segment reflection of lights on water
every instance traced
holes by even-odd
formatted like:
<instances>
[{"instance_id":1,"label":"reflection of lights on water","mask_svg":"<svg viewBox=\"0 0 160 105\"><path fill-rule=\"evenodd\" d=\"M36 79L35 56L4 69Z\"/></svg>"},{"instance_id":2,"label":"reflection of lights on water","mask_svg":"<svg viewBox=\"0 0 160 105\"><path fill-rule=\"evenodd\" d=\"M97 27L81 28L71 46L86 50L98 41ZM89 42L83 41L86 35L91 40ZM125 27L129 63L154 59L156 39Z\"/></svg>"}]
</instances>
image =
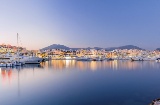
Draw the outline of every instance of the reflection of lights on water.
<instances>
[{"instance_id":1,"label":"reflection of lights on water","mask_svg":"<svg viewBox=\"0 0 160 105\"><path fill-rule=\"evenodd\" d=\"M67 67L69 67L70 60L65 60L66 66Z\"/></svg>"},{"instance_id":2,"label":"reflection of lights on water","mask_svg":"<svg viewBox=\"0 0 160 105\"><path fill-rule=\"evenodd\" d=\"M97 65L95 61L91 61L91 66L90 64L91 70L96 70L97 69Z\"/></svg>"},{"instance_id":3,"label":"reflection of lights on water","mask_svg":"<svg viewBox=\"0 0 160 105\"><path fill-rule=\"evenodd\" d=\"M65 61L65 65L68 69L68 67L74 67L75 63L75 60L65 60L64 63Z\"/></svg>"},{"instance_id":4,"label":"reflection of lights on water","mask_svg":"<svg viewBox=\"0 0 160 105\"><path fill-rule=\"evenodd\" d=\"M118 69L118 65L117 60L114 60L113 63L113 69L117 70Z\"/></svg>"},{"instance_id":5,"label":"reflection of lights on water","mask_svg":"<svg viewBox=\"0 0 160 105\"><path fill-rule=\"evenodd\" d=\"M142 65L141 62L133 62L121 60L107 61L97 62L99 61L90 61L86 62L84 61L68 60L54 60L50 63L52 64L45 67L47 67L51 66L53 69L57 69L72 68L78 68L82 70L87 70L87 69L91 70L95 70L94 71L99 69L100 68L106 69L108 68L112 68L113 70L117 70L121 69L130 70L141 67L142 66L147 63L145 63ZM152 62L150 65L152 66Z\"/></svg>"}]
</instances>

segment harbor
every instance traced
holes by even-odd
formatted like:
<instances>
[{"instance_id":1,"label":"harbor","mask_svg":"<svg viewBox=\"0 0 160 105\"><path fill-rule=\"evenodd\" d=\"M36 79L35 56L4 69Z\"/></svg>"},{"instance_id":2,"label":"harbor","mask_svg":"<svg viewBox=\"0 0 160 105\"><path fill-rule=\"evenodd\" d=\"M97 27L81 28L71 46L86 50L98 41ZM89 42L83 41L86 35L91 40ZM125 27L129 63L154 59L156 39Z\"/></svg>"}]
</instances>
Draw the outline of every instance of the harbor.
<instances>
[{"instance_id":1,"label":"harbor","mask_svg":"<svg viewBox=\"0 0 160 105\"><path fill-rule=\"evenodd\" d=\"M160 105L160 40L160 0L0 0L0 82L0 105Z\"/></svg>"},{"instance_id":2,"label":"harbor","mask_svg":"<svg viewBox=\"0 0 160 105\"><path fill-rule=\"evenodd\" d=\"M0 67L11 67L18 66L22 66L26 64L39 64L41 63L43 59L38 57L36 57L32 55L32 56L22 54L20 49L24 49L21 47L19 47L19 36L17 32L17 46L5 45L0 45Z\"/></svg>"},{"instance_id":3,"label":"harbor","mask_svg":"<svg viewBox=\"0 0 160 105\"><path fill-rule=\"evenodd\" d=\"M159 62L160 60L160 51L158 50L150 51L146 50L132 49L115 49L111 51L108 51L104 49L91 49L93 48L87 49L79 49L75 50L69 49L70 50L60 49L55 48L57 49L40 50L28 50L22 47L18 47L9 45L2 44L1 46L0 44L0 67L6 67L21 66L25 64L39 64L42 62L48 61L51 60L67 60L86 61L102 61L107 60L105 61L120 60L139 61L152 61Z\"/></svg>"}]
</instances>

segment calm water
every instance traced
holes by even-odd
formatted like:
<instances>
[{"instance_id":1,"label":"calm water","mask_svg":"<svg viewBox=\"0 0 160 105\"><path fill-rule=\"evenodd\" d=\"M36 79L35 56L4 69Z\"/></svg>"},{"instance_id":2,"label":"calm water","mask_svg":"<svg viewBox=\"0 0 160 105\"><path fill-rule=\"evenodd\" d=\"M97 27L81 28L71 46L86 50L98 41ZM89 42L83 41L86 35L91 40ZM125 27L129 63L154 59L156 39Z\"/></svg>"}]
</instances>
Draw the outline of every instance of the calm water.
<instances>
[{"instance_id":1,"label":"calm water","mask_svg":"<svg viewBox=\"0 0 160 105\"><path fill-rule=\"evenodd\" d=\"M160 98L160 63L144 61L144 62L117 61L90 62L74 61L66 60L59 60L53 61L43 63L40 65L25 65L24 67L16 68L0 68L0 105L148 105L152 100L156 98Z\"/></svg>"}]
</instances>

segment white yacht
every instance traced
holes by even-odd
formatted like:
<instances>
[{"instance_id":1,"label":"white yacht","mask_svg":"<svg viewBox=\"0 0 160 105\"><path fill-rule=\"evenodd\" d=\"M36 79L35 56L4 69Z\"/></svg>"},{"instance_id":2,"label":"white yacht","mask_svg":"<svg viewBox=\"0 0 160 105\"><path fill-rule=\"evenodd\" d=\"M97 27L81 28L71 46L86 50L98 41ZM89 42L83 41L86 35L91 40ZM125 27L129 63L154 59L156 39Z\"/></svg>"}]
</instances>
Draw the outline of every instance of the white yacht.
<instances>
[{"instance_id":1,"label":"white yacht","mask_svg":"<svg viewBox=\"0 0 160 105\"><path fill-rule=\"evenodd\" d=\"M32 56L22 56L12 55L8 53L7 54L0 57L0 61L11 62L16 66L20 66L26 64L40 64L42 62L43 58L36 57Z\"/></svg>"},{"instance_id":2,"label":"white yacht","mask_svg":"<svg viewBox=\"0 0 160 105\"><path fill-rule=\"evenodd\" d=\"M30 56L20 56L19 51L18 37L18 32L17 35L17 47L18 45L17 56L13 58L17 60L15 60L15 65L18 66L22 65L23 64L40 64L41 63L43 59L38 57Z\"/></svg>"},{"instance_id":3,"label":"white yacht","mask_svg":"<svg viewBox=\"0 0 160 105\"><path fill-rule=\"evenodd\" d=\"M144 60L147 61L154 61L158 58L156 57L145 57Z\"/></svg>"},{"instance_id":4,"label":"white yacht","mask_svg":"<svg viewBox=\"0 0 160 105\"><path fill-rule=\"evenodd\" d=\"M20 64L40 64L42 62L43 58L36 57L32 56L19 56L18 58L15 56L14 56L11 58L15 61L18 61L15 59L18 59Z\"/></svg>"},{"instance_id":5,"label":"white yacht","mask_svg":"<svg viewBox=\"0 0 160 105\"><path fill-rule=\"evenodd\" d=\"M14 64L10 62L6 63L8 62L0 62L0 67L13 67L14 65Z\"/></svg>"},{"instance_id":6,"label":"white yacht","mask_svg":"<svg viewBox=\"0 0 160 105\"><path fill-rule=\"evenodd\" d=\"M92 59L84 56L83 57L79 57L75 60L80 61L92 61Z\"/></svg>"},{"instance_id":7,"label":"white yacht","mask_svg":"<svg viewBox=\"0 0 160 105\"><path fill-rule=\"evenodd\" d=\"M20 66L24 64L24 63L17 60L21 58L17 58L17 56L14 56L8 53L4 55L1 55L0 58L0 63L3 64L12 64L14 66Z\"/></svg>"},{"instance_id":8,"label":"white yacht","mask_svg":"<svg viewBox=\"0 0 160 105\"><path fill-rule=\"evenodd\" d=\"M101 61L105 60L105 57L94 57L90 59L92 59L92 61Z\"/></svg>"},{"instance_id":9,"label":"white yacht","mask_svg":"<svg viewBox=\"0 0 160 105\"><path fill-rule=\"evenodd\" d=\"M14 61L14 57L10 55L10 56L5 55L1 55L0 58L0 66L2 67L6 67L4 66L8 67L15 66L20 66L22 64L20 63L15 60Z\"/></svg>"},{"instance_id":10,"label":"white yacht","mask_svg":"<svg viewBox=\"0 0 160 105\"><path fill-rule=\"evenodd\" d=\"M76 60L78 57L74 55L74 56L69 55L65 55L64 59L67 60Z\"/></svg>"},{"instance_id":11,"label":"white yacht","mask_svg":"<svg viewBox=\"0 0 160 105\"><path fill-rule=\"evenodd\" d=\"M23 62L20 62L19 51L19 45L18 41L19 37L18 36L18 32L17 34L17 49L18 47L17 53L17 57L15 58L17 58L14 62L15 67L16 66L20 66L24 64Z\"/></svg>"},{"instance_id":12,"label":"white yacht","mask_svg":"<svg viewBox=\"0 0 160 105\"><path fill-rule=\"evenodd\" d=\"M131 61L154 61L158 58L156 57L133 57L132 56Z\"/></svg>"},{"instance_id":13,"label":"white yacht","mask_svg":"<svg viewBox=\"0 0 160 105\"><path fill-rule=\"evenodd\" d=\"M43 58L36 57L32 56L21 56L20 62L25 62L25 64L40 64L42 62Z\"/></svg>"}]
</instances>

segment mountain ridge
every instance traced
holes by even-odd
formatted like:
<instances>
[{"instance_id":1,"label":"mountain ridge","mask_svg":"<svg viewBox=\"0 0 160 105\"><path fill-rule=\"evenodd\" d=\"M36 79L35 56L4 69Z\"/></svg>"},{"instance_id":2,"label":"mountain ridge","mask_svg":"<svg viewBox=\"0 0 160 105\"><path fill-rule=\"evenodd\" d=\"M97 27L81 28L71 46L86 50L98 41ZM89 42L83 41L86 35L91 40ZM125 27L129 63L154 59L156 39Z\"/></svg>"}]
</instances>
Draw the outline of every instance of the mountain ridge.
<instances>
[{"instance_id":1,"label":"mountain ridge","mask_svg":"<svg viewBox=\"0 0 160 105\"><path fill-rule=\"evenodd\" d=\"M134 45L124 45L126 46L113 47L106 48L106 50L111 51L117 49L123 49L121 50L125 49L129 49L127 50L132 49L145 50L145 49L138 47Z\"/></svg>"},{"instance_id":2,"label":"mountain ridge","mask_svg":"<svg viewBox=\"0 0 160 105\"><path fill-rule=\"evenodd\" d=\"M160 48L156 48L156 50L160 51Z\"/></svg>"},{"instance_id":3,"label":"mountain ridge","mask_svg":"<svg viewBox=\"0 0 160 105\"><path fill-rule=\"evenodd\" d=\"M100 48L102 47L94 47L80 48L71 48L64 45L58 44L52 44L52 45L45 47L39 50L43 51L41 50L55 49L63 49L68 50L73 49L71 50L85 49L98 49L96 50L104 49L108 51L111 51L117 49L123 49L121 50L125 49L129 49L127 50L132 49L145 50L145 49L132 45L127 45L116 47Z\"/></svg>"}]
</instances>

